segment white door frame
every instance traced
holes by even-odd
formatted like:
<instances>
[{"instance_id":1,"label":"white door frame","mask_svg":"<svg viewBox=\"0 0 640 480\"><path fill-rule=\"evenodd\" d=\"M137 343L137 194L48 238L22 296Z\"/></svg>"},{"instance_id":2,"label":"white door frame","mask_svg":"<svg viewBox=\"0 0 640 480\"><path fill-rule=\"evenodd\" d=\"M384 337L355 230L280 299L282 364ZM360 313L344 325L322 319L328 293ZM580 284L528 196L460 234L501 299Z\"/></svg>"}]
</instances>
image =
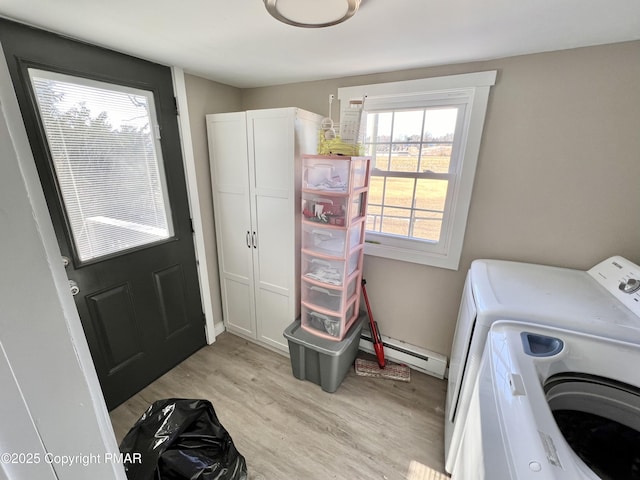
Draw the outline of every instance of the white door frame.
<instances>
[{"instance_id":1,"label":"white door frame","mask_svg":"<svg viewBox=\"0 0 640 480\"><path fill-rule=\"evenodd\" d=\"M206 320L205 327L206 336L208 345L214 343L216 336L214 325L213 303L211 295L211 284L207 266L209 265L206 254L203 224L199 200L199 191L197 183L195 159L193 148L188 110L188 106L184 72L181 68L172 67L172 73L178 111L178 121L181 145L187 183L187 189L189 205L193 227L196 258L199 279L202 304Z\"/></svg>"}]
</instances>

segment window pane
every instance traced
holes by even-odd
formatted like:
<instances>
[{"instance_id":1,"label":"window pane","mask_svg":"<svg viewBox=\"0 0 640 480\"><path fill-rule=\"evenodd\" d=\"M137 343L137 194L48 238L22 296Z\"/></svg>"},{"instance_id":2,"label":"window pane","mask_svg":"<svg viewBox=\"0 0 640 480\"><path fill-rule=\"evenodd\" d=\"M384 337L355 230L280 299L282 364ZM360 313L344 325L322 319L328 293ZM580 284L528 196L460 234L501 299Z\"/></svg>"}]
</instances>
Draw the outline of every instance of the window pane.
<instances>
[{"instance_id":1,"label":"window pane","mask_svg":"<svg viewBox=\"0 0 640 480\"><path fill-rule=\"evenodd\" d=\"M386 233L405 236L405 237L409 235L409 227L411 210L405 209L384 207L384 216L382 220L382 225L381 232Z\"/></svg>"},{"instance_id":2,"label":"window pane","mask_svg":"<svg viewBox=\"0 0 640 480\"><path fill-rule=\"evenodd\" d=\"M372 168L376 168L378 169L387 171L389 168L389 144L379 144L374 147L376 147L375 152L372 156Z\"/></svg>"},{"instance_id":3,"label":"window pane","mask_svg":"<svg viewBox=\"0 0 640 480\"><path fill-rule=\"evenodd\" d=\"M397 152L393 152L391 155L391 164L390 171L413 172L418 172L418 154L417 148L414 147L413 150L414 150L413 155L411 151Z\"/></svg>"},{"instance_id":4,"label":"window pane","mask_svg":"<svg viewBox=\"0 0 640 480\"><path fill-rule=\"evenodd\" d=\"M444 211L448 185L448 180L418 179L416 189L416 197L415 208L438 211L440 212Z\"/></svg>"},{"instance_id":5,"label":"window pane","mask_svg":"<svg viewBox=\"0 0 640 480\"><path fill-rule=\"evenodd\" d=\"M454 136L458 112L458 108L441 108L437 109L428 109L425 114L425 123L423 143L421 151L422 157L421 170L439 173L448 173L450 170L451 160L452 144Z\"/></svg>"},{"instance_id":6,"label":"window pane","mask_svg":"<svg viewBox=\"0 0 640 480\"><path fill-rule=\"evenodd\" d=\"M428 142L433 141L452 142L454 135L458 110L456 107L450 107L448 108L430 109L426 110L425 119L423 142Z\"/></svg>"},{"instance_id":7,"label":"window pane","mask_svg":"<svg viewBox=\"0 0 640 480\"><path fill-rule=\"evenodd\" d=\"M373 231L380 231L381 226L382 222L381 221L382 207L378 205L373 205L369 204L367 208L366 230Z\"/></svg>"},{"instance_id":8,"label":"window pane","mask_svg":"<svg viewBox=\"0 0 640 480\"><path fill-rule=\"evenodd\" d=\"M413 204L414 184L416 179L406 178L386 178L386 185L384 197L384 206L395 206L411 208ZM386 215L386 209L385 211L385 217Z\"/></svg>"},{"instance_id":9,"label":"window pane","mask_svg":"<svg viewBox=\"0 0 640 480\"><path fill-rule=\"evenodd\" d=\"M421 168L421 172L449 173L450 163L451 159L452 143L428 143L423 145L422 149Z\"/></svg>"},{"instance_id":10,"label":"window pane","mask_svg":"<svg viewBox=\"0 0 640 480\"><path fill-rule=\"evenodd\" d=\"M382 113L371 113L367 115L366 123L367 129L366 142L376 143L383 142L389 142L391 138L391 128L393 113L391 112L384 112Z\"/></svg>"},{"instance_id":11,"label":"window pane","mask_svg":"<svg viewBox=\"0 0 640 480\"><path fill-rule=\"evenodd\" d=\"M30 74L52 159L79 259L84 261L169 238L173 232L160 153L154 136L155 116L153 112L153 94L146 91L37 70L29 69Z\"/></svg>"},{"instance_id":12,"label":"window pane","mask_svg":"<svg viewBox=\"0 0 640 480\"><path fill-rule=\"evenodd\" d=\"M411 111L405 111L395 112L393 123L393 142L420 142L421 138L422 126L424 114L424 110Z\"/></svg>"},{"instance_id":13,"label":"window pane","mask_svg":"<svg viewBox=\"0 0 640 480\"><path fill-rule=\"evenodd\" d=\"M384 177L376 176L371 176L369 184L369 192L368 201L369 205L374 204L382 204L384 185Z\"/></svg>"},{"instance_id":14,"label":"window pane","mask_svg":"<svg viewBox=\"0 0 640 480\"><path fill-rule=\"evenodd\" d=\"M413 231L413 237L431 241L438 242L440 238L442 223L441 214L439 219L436 215L426 212L416 211L416 219L414 220Z\"/></svg>"}]
</instances>

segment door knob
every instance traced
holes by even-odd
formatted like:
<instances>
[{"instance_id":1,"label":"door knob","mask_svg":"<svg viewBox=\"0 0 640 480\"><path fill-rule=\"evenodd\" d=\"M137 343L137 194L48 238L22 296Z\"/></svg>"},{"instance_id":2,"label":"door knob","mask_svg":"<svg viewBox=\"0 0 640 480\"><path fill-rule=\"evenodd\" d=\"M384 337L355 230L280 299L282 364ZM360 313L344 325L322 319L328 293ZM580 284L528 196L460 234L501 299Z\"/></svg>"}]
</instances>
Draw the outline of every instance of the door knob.
<instances>
[{"instance_id":1,"label":"door knob","mask_svg":"<svg viewBox=\"0 0 640 480\"><path fill-rule=\"evenodd\" d=\"M70 259L68 257L64 256L62 256L62 262L64 267L66 268L70 263Z\"/></svg>"},{"instance_id":2,"label":"door knob","mask_svg":"<svg viewBox=\"0 0 640 480\"><path fill-rule=\"evenodd\" d=\"M78 285L75 281L71 280L69 280L69 285L71 293L74 297L76 295L80 292L80 289Z\"/></svg>"}]
</instances>

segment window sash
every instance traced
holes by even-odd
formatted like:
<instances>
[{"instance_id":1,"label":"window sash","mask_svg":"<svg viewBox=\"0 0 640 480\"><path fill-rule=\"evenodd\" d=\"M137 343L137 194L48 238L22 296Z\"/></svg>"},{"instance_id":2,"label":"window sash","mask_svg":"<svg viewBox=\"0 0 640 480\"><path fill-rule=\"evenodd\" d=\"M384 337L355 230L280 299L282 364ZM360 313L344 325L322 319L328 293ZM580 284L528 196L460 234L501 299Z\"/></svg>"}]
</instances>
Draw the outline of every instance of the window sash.
<instances>
[{"instance_id":1,"label":"window sash","mask_svg":"<svg viewBox=\"0 0 640 480\"><path fill-rule=\"evenodd\" d=\"M437 110L445 108L453 108L457 109L456 118L452 141L446 142L438 142L452 145L447 173L424 171L411 172L407 171L387 170L376 168L371 169L371 175L384 178L401 178L442 180L447 182L447 188L442 209L437 212L442 214L437 240L414 236L417 212L428 211L416 207L416 194L417 180L414 184L414 189L411 201L412 205L408 223L407 235L396 234L379 230L366 230L366 237L376 242L440 254L446 251L450 234L449 230L452 202L460 165L459 156L461 151L460 146L466 110L466 105L460 97L453 102L444 100L427 104L423 101L420 105L410 109L392 110L379 108L375 113L382 113L412 110L423 110L420 141L409 142L388 140L382 142L376 141L377 137L366 143L374 152L377 145L388 145L401 144L405 145L414 144L419 146L418 169L422 161L423 145L437 143L426 140L423 135L426 129L425 118L429 110ZM380 226L381 230L385 217L384 213L386 208L397 208L386 203L383 195L381 206ZM367 114L371 112L365 102L365 109ZM377 218L373 221L377 225Z\"/></svg>"},{"instance_id":2,"label":"window sash","mask_svg":"<svg viewBox=\"0 0 640 480\"><path fill-rule=\"evenodd\" d=\"M437 239L427 239L412 235L414 228L416 219L416 213L424 212L441 214L440 222L443 223L446 217L446 213L447 207L445 198L442 209L428 208L418 207L417 202L416 191L418 187L417 180L435 180L447 182L447 192L449 192L451 186L455 181L455 175L451 174L443 174L424 172L388 172L376 169L372 171L371 176L384 179L389 178L401 178L414 180L413 187L413 193L411 197L411 206L396 205L385 202L384 194L386 187L386 182L383 188L382 202L379 203L369 198L369 206L374 207L380 207L381 214L371 213L370 208L367 213L367 217L376 217L373 219L374 225L378 224L378 218L385 218L385 210L390 209L399 209L411 212L407 236L394 234L389 232L383 232L379 230L367 228L366 233L368 234L386 235L395 237L404 238L433 245L439 243L441 236Z\"/></svg>"}]
</instances>

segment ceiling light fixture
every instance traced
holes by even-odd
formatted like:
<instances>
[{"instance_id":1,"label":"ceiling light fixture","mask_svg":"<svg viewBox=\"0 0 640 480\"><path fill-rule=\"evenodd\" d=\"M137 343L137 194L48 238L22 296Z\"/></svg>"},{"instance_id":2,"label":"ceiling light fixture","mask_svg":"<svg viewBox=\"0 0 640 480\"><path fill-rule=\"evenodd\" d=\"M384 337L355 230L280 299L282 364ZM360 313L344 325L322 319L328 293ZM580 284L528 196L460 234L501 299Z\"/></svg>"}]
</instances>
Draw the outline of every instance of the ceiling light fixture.
<instances>
[{"instance_id":1,"label":"ceiling light fixture","mask_svg":"<svg viewBox=\"0 0 640 480\"><path fill-rule=\"evenodd\" d=\"M308 28L319 28L332 26L344 22L355 14L359 7L361 0L264 0L265 6L267 10L273 17L282 22L292 26Z\"/></svg>"}]
</instances>

